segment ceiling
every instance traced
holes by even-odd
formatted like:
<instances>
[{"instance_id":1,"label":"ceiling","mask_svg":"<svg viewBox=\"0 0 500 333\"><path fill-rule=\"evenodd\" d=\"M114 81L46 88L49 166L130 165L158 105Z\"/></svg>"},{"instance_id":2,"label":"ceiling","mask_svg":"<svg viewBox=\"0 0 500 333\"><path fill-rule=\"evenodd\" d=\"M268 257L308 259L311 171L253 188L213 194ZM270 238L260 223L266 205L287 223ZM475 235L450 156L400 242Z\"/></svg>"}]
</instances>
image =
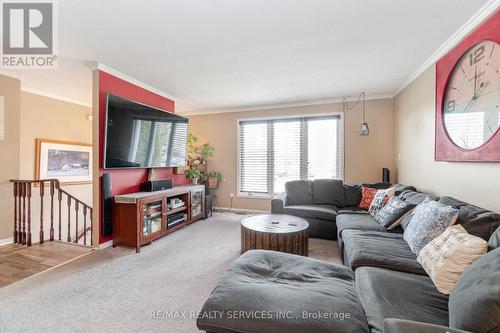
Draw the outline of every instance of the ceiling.
<instances>
[{"instance_id":1,"label":"ceiling","mask_svg":"<svg viewBox=\"0 0 500 333\"><path fill-rule=\"evenodd\" d=\"M198 113L229 109L332 99L356 95L365 90L368 96L391 96L404 84L405 80L486 4L493 1L481 0L376 0L170 0L140 1L67 0L58 2L59 66L57 70L20 71L9 73L20 77L24 89L56 96L91 105L91 73L85 63L96 61L156 88L176 98L177 110L184 113Z\"/></svg>"}]
</instances>

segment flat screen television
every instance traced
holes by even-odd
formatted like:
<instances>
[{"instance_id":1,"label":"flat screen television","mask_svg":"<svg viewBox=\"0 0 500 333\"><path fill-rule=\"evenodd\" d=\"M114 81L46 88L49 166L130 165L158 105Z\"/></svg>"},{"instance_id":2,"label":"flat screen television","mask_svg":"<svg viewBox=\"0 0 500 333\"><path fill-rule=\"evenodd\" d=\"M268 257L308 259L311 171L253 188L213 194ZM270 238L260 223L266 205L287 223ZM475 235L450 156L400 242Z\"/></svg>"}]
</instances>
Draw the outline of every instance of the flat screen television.
<instances>
[{"instance_id":1,"label":"flat screen television","mask_svg":"<svg viewBox=\"0 0 500 333\"><path fill-rule=\"evenodd\" d=\"M188 131L188 119L175 114L113 95L107 94L107 108L105 142L104 169L119 168L138 168L171 167L185 166L186 160L186 147Z\"/></svg>"}]
</instances>

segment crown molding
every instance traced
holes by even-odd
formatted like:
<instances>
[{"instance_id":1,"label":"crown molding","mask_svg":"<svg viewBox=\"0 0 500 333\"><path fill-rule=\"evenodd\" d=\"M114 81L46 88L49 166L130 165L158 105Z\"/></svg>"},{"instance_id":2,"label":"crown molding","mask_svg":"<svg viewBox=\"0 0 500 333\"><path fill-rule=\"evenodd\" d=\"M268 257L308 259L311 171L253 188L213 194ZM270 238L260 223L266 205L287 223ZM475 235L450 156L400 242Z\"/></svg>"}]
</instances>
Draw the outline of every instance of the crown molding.
<instances>
[{"instance_id":1,"label":"crown molding","mask_svg":"<svg viewBox=\"0 0 500 333\"><path fill-rule=\"evenodd\" d=\"M411 73L405 80L393 96L397 95L421 74L453 48L465 37L490 16L500 7L500 0L490 0L482 7L463 25L440 47L422 64Z\"/></svg>"},{"instance_id":2,"label":"crown molding","mask_svg":"<svg viewBox=\"0 0 500 333\"><path fill-rule=\"evenodd\" d=\"M38 95L58 100L87 107L91 108L93 106L87 102L76 99L71 98L55 94L49 93L45 91L24 86L22 86L22 81L21 84L21 91Z\"/></svg>"},{"instance_id":3,"label":"crown molding","mask_svg":"<svg viewBox=\"0 0 500 333\"><path fill-rule=\"evenodd\" d=\"M275 104L243 107L232 108L199 110L187 111L178 110L176 113L189 116L206 115L211 114L230 113L252 111L266 110L287 108L296 107L303 107L319 105L341 103L345 98L336 98L334 99L326 99L320 100L308 101L289 103ZM392 99L394 95L390 94L381 94L377 95L367 95L364 100ZM345 100L349 102L357 101L358 97L347 97Z\"/></svg>"},{"instance_id":4,"label":"crown molding","mask_svg":"<svg viewBox=\"0 0 500 333\"><path fill-rule=\"evenodd\" d=\"M152 92L160 96L176 101L176 98L152 86L142 82L112 68L97 62L90 62L85 65L92 70L97 70L102 71L114 76L123 80L131 83L144 89Z\"/></svg>"}]
</instances>

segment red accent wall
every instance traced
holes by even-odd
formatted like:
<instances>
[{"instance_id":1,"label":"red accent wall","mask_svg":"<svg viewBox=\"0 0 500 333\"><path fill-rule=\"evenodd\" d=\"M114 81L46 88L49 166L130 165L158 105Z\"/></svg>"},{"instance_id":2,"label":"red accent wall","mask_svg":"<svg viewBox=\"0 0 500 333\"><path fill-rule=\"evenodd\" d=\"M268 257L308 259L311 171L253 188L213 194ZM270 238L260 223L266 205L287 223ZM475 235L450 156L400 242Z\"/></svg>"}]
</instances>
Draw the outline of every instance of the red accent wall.
<instances>
[{"instance_id":1,"label":"red accent wall","mask_svg":"<svg viewBox=\"0 0 500 333\"><path fill-rule=\"evenodd\" d=\"M444 161L491 162L500 162L500 130L487 142L483 145L473 150L466 150L455 145L449 137L444 125L443 106L445 95L445 89L450 78L455 65L464 53L473 46L481 41L490 40L500 43L500 12L499 10L466 37L455 47L439 60L436 64L436 115L435 132L436 136L435 141L435 161Z\"/></svg>"},{"instance_id":2,"label":"red accent wall","mask_svg":"<svg viewBox=\"0 0 500 333\"><path fill-rule=\"evenodd\" d=\"M175 112L175 103L173 101L102 71L99 71L99 147L100 151L99 162L99 189L101 185L101 177L103 173L112 173L112 194L115 195L137 192L141 183L147 180L148 169L137 169L107 170L103 169L106 109L106 96L108 93L168 111ZM156 174L162 178L172 178L175 186L188 183L183 175L175 175L172 168L158 168ZM99 210L99 244L112 240L112 236L102 236L101 220L102 212L100 203L101 197L98 204Z\"/></svg>"}]
</instances>

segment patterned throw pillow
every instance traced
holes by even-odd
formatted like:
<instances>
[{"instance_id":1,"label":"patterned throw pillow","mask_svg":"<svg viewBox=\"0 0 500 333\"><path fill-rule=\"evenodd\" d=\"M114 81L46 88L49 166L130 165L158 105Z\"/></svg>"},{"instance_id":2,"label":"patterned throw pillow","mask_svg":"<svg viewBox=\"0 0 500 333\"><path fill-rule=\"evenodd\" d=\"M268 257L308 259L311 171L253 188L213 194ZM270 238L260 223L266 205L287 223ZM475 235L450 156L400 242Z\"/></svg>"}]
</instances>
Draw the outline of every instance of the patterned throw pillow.
<instances>
[{"instance_id":1,"label":"patterned throw pillow","mask_svg":"<svg viewBox=\"0 0 500 333\"><path fill-rule=\"evenodd\" d=\"M381 209L386 204L389 199L389 193L388 195L390 189L385 189L383 190L379 190L377 191L373 200L369 208L369 212L373 215Z\"/></svg>"},{"instance_id":2,"label":"patterned throw pillow","mask_svg":"<svg viewBox=\"0 0 500 333\"><path fill-rule=\"evenodd\" d=\"M468 234L462 225L455 225L448 228L439 236L435 238L430 242L421 250L417 260L428 274L440 292L446 294L450 294L453 290L457 281L464 271L478 259L487 252L487 242L481 238Z\"/></svg>"},{"instance_id":3,"label":"patterned throw pillow","mask_svg":"<svg viewBox=\"0 0 500 333\"><path fill-rule=\"evenodd\" d=\"M422 248L435 238L441 234L448 226L452 225L456 222L458 215L458 210L427 198L423 202L416 207L413 212L413 216L410 223L409 223L404 231L403 237L413 252L418 256Z\"/></svg>"},{"instance_id":4,"label":"patterned throw pillow","mask_svg":"<svg viewBox=\"0 0 500 333\"><path fill-rule=\"evenodd\" d=\"M362 186L362 198L360 203L357 208L368 210L377 192L377 189L370 188Z\"/></svg>"},{"instance_id":5,"label":"patterned throw pillow","mask_svg":"<svg viewBox=\"0 0 500 333\"><path fill-rule=\"evenodd\" d=\"M411 204L404 201L398 197L392 197L384 207L374 214L374 220L388 230L393 229L400 223L402 217L408 212L413 209L416 205Z\"/></svg>"}]
</instances>

